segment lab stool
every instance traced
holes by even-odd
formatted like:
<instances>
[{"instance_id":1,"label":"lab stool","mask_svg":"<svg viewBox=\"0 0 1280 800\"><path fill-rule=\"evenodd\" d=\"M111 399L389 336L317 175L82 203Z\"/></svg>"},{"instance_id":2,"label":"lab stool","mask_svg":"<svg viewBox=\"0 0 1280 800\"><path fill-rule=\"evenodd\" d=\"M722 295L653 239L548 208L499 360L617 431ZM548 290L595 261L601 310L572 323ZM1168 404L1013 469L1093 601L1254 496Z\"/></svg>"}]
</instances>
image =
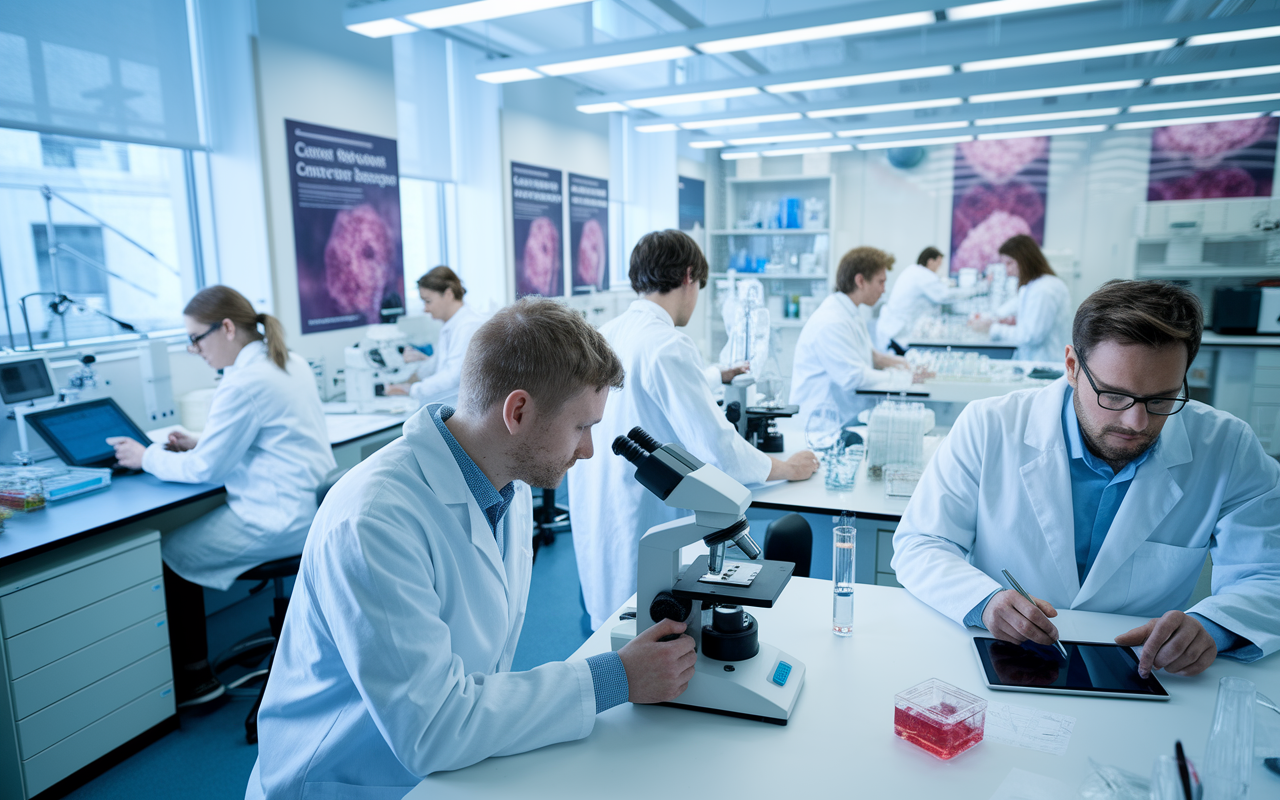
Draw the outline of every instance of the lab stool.
<instances>
[{"instance_id":1,"label":"lab stool","mask_svg":"<svg viewBox=\"0 0 1280 800\"><path fill-rule=\"evenodd\" d=\"M793 577L809 577L811 569L813 538L811 526L800 514L790 513L773 521L767 526L763 548L763 559L794 562L795 566L793 573Z\"/></svg>"},{"instance_id":2,"label":"lab stool","mask_svg":"<svg viewBox=\"0 0 1280 800\"><path fill-rule=\"evenodd\" d=\"M563 506L557 505L555 488L541 488L541 502L534 510L533 514L535 531L533 538L533 554L535 559L540 546L553 544L557 533L564 533L569 532L571 526L569 516L569 510Z\"/></svg>"}]
</instances>

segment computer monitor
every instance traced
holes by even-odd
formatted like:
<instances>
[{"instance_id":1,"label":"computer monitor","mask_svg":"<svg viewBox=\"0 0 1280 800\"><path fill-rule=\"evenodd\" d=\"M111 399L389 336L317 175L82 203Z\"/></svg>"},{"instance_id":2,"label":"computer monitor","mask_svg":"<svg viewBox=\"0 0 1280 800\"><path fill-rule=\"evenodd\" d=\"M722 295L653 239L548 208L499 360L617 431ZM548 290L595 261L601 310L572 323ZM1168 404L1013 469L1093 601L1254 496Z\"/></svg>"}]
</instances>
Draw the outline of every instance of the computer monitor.
<instances>
[{"instance_id":1,"label":"computer monitor","mask_svg":"<svg viewBox=\"0 0 1280 800\"><path fill-rule=\"evenodd\" d=\"M28 359L8 362L0 364L0 400L7 405L13 405L55 395L48 364L42 356Z\"/></svg>"},{"instance_id":2,"label":"computer monitor","mask_svg":"<svg viewBox=\"0 0 1280 800\"><path fill-rule=\"evenodd\" d=\"M116 463L114 448L105 442L108 437L127 436L147 446L151 440L120 408L112 398L105 398L74 404L54 407L25 415L25 420L68 466L97 467L110 467Z\"/></svg>"}]
</instances>

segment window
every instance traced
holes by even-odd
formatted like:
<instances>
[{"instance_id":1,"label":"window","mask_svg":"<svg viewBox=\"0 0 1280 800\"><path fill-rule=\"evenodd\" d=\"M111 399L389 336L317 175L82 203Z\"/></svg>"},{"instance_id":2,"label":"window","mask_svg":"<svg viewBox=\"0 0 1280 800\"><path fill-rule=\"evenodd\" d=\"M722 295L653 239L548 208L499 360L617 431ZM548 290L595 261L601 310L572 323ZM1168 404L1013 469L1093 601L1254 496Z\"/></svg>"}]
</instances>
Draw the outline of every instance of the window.
<instances>
[{"instance_id":1,"label":"window","mask_svg":"<svg viewBox=\"0 0 1280 800\"><path fill-rule=\"evenodd\" d=\"M408 178L402 176L400 183L401 217L406 306L407 314L416 315L424 313L418 299L417 280L434 266L447 265L454 269L466 285L469 277L457 262L458 250L456 184Z\"/></svg>"},{"instance_id":2,"label":"window","mask_svg":"<svg viewBox=\"0 0 1280 800\"><path fill-rule=\"evenodd\" d=\"M193 231L193 205L188 181L193 160L204 155L183 149L98 140L0 128L0 287L5 313L0 344L26 349L29 341L37 347L129 334L110 315L145 333L181 329L181 307L203 283Z\"/></svg>"}]
</instances>

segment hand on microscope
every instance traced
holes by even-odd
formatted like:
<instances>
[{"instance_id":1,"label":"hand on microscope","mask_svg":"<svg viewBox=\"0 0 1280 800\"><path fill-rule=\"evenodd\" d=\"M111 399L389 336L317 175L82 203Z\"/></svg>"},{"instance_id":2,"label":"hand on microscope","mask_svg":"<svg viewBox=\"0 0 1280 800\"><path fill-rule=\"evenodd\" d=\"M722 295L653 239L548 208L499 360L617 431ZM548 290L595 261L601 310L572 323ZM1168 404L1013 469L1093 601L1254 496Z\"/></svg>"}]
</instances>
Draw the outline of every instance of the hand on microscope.
<instances>
[{"instance_id":1,"label":"hand on microscope","mask_svg":"<svg viewBox=\"0 0 1280 800\"><path fill-rule=\"evenodd\" d=\"M683 634L687 627L685 623L665 618L641 633L619 651L628 682L629 702L642 704L668 702L683 694L693 674L697 657L693 638ZM677 637L669 641L660 641L668 636Z\"/></svg>"},{"instance_id":2,"label":"hand on microscope","mask_svg":"<svg viewBox=\"0 0 1280 800\"><path fill-rule=\"evenodd\" d=\"M800 481L809 479L817 470L820 464L818 457L811 451L806 450L797 453L785 460L772 458L772 465L767 480L777 480Z\"/></svg>"},{"instance_id":3,"label":"hand on microscope","mask_svg":"<svg viewBox=\"0 0 1280 800\"><path fill-rule=\"evenodd\" d=\"M165 445L165 449L174 452L182 452L191 450L195 448L198 442L198 436L193 435L184 431L174 431L169 434L168 439Z\"/></svg>"},{"instance_id":4,"label":"hand on microscope","mask_svg":"<svg viewBox=\"0 0 1280 800\"><path fill-rule=\"evenodd\" d=\"M748 372L750 368L749 363L745 362L734 366L720 370L721 382L726 385L731 383L734 377Z\"/></svg>"},{"instance_id":5,"label":"hand on microscope","mask_svg":"<svg viewBox=\"0 0 1280 800\"><path fill-rule=\"evenodd\" d=\"M141 469L145 446L129 437L107 437L106 443L113 446L117 460L119 466L130 469Z\"/></svg>"}]
</instances>

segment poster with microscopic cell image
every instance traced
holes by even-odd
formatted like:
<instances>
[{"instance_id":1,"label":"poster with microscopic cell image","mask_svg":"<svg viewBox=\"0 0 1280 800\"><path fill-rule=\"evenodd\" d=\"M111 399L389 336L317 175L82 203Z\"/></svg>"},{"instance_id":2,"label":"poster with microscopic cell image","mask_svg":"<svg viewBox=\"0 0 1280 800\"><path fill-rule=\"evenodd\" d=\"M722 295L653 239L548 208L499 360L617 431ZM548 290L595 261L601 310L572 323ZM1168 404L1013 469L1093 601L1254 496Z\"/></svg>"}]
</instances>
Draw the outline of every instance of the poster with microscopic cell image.
<instances>
[{"instance_id":1,"label":"poster with microscopic cell image","mask_svg":"<svg viewBox=\"0 0 1280 800\"><path fill-rule=\"evenodd\" d=\"M286 131L302 334L396 321L404 312L404 288L397 150L396 140L286 119Z\"/></svg>"},{"instance_id":2,"label":"poster with microscopic cell image","mask_svg":"<svg viewBox=\"0 0 1280 800\"><path fill-rule=\"evenodd\" d=\"M1049 136L1000 140L978 140L957 144L955 156L950 269L953 274L964 268L973 268L983 272L988 265L999 261L998 248L1010 238L1020 234L1031 235L1038 244L1043 245L1047 199Z\"/></svg>"},{"instance_id":3,"label":"poster with microscopic cell image","mask_svg":"<svg viewBox=\"0 0 1280 800\"><path fill-rule=\"evenodd\" d=\"M516 296L537 295L552 297L564 295L564 283L562 254L563 228L563 186L562 171L513 162L511 166L513 229L516 282Z\"/></svg>"},{"instance_id":4,"label":"poster with microscopic cell image","mask_svg":"<svg viewBox=\"0 0 1280 800\"><path fill-rule=\"evenodd\" d=\"M1149 201L1244 197L1268 197L1272 195L1280 118L1258 118L1153 128L1147 195Z\"/></svg>"},{"instance_id":5,"label":"poster with microscopic cell image","mask_svg":"<svg viewBox=\"0 0 1280 800\"><path fill-rule=\"evenodd\" d=\"M567 178L569 214L572 293L579 294L608 290L609 286L608 234L608 180L569 173Z\"/></svg>"}]
</instances>

